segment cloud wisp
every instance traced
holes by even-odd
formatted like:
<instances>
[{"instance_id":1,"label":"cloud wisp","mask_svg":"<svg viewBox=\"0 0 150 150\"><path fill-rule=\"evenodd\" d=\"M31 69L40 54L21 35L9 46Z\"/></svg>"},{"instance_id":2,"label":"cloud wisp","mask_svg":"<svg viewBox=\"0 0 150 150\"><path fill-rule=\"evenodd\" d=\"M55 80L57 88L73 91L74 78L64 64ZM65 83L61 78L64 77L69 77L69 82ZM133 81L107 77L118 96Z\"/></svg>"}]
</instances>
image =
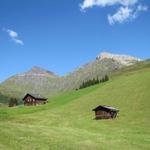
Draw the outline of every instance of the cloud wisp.
<instances>
[{"instance_id":1,"label":"cloud wisp","mask_svg":"<svg viewBox=\"0 0 150 150\"><path fill-rule=\"evenodd\" d=\"M139 5L135 8L132 8L127 6L125 7L120 7L115 14L111 15L110 14L107 16L109 24L112 25L116 23L116 22L120 23L124 23L125 21L132 20L138 17L139 12L140 12L144 11L143 12L148 10L148 7L146 6Z\"/></svg>"},{"instance_id":2,"label":"cloud wisp","mask_svg":"<svg viewBox=\"0 0 150 150\"><path fill-rule=\"evenodd\" d=\"M123 23L127 21L133 20L133 19L137 18L140 12L144 12L148 10L148 6L140 4L140 0L84 0L82 4L80 4L80 7L82 11L84 11L89 8L91 8L95 6L101 7L101 8L113 6L115 5L119 7L118 8L114 14L108 14L107 17L109 24L112 25L116 23Z\"/></svg>"},{"instance_id":3,"label":"cloud wisp","mask_svg":"<svg viewBox=\"0 0 150 150\"><path fill-rule=\"evenodd\" d=\"M24 45L23 41L18 38L18 33L12 30L8 29L5 29L4 27L3 31L7 32L10 38L17 44Z\"/></svg>"}]
</instances>

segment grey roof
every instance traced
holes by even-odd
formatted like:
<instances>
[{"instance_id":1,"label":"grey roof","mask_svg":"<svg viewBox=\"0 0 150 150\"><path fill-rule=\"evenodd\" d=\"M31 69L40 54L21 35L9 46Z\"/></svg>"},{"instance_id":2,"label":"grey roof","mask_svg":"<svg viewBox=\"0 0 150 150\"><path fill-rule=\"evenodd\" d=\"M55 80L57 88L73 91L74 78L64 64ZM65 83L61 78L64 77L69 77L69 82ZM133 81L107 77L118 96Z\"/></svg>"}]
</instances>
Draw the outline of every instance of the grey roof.
<instances>
[{"instance_id":1,"label":"grey roof","mask_svg":"<svg viewBox=\"0 0 150 150\"><path fill-rule=\"evenodd\" d=\"M27 93L23 99L25 99L26 96L29 95L37 99L41 99L45 100L48 99L44 97L39 94Z\"/></svg>"},{"instance_id":2,"label":"grey roof","mask_svg":"<svg viewBox=\"0 0 150 150\"><path fill-rule=\"evenodd\" d=\"M104 107L111 110L117 110L117 111L119 110L115 108L110 106L105 106L104 104L103 108Z\"/></svg>"},{"instance_id":3,"label":"grey roof","mask_svg":"<svg viewBox=\"0 0 150 150\"><path fill-rule=\"evenodd\" d=\"M96 111L102 108L103 108L114 111L119 111L119 110L113 107L104 105L99 105L99 106L93 109L93 111Z\"/></svg>"},{"instance_id":4,"label":"grey roof","mask_svg":"<svg viewBox=\"0 0 150 150\"><path fill-rule=\"evenodd\" d=\"M33 94L29 93L28 94L36 98L43 99L48 99L44 97L39 94L35 94L31 93Z\"/></svg>"}]
</instances>

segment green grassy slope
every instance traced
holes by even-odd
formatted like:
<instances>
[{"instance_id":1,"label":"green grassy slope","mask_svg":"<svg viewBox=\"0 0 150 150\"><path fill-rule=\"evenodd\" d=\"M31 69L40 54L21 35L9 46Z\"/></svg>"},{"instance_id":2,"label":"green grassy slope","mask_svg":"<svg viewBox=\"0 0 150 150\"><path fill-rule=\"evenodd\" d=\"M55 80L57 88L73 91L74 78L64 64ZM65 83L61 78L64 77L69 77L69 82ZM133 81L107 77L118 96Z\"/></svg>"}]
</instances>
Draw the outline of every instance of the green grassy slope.
<instances>
[{"instance_id":1,"label":"green grassy slope","mask_svg":"<svg viewBox=\"0 0 150 150\"><path fill-rule=\"evenodd\" d=\"M0 108L0 149L5 150L36 150L83 150L105 150L109 149L114 150L146 150L150 149L150 115L149 111L150 99L150 68L148 67L136 69L132 72L131 71L115 76L108 82L81 90L67 93L50 99L48 104L46 105L34 107L24 107L22 106L14 108ZM91 111L94 107L101 104L114 106L120 110L118 117L114 120L94 120L94 112Z\"/></svg>"}]
</instances>

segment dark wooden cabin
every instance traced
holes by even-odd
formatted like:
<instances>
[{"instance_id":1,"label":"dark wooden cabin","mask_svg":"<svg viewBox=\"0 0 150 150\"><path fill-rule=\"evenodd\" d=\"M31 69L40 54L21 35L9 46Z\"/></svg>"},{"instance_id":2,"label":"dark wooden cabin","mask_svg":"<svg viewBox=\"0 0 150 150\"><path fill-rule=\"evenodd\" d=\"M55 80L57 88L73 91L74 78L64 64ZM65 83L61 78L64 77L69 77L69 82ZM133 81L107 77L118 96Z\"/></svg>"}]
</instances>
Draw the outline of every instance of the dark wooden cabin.
<instances>
[{"instance_id":1,"label":"dark wooden cabin","mask_svg":"<svg viewBox=\"0 0 150 150\"><path fill-rule=\"evenodd\" d=\"M108 119L113 118L111 119L116 118L117 114L119 111L119 110L113 107L107 106L103 106L101 105L97 107L92 110L95 111L95 118L98 119Z\"/></svg>"},{"instance_id":2,"label":"dark wooden cabin","mask_svg":"<svg viewBox=\"0 0 150 150\"><path fill-rule=\"evenodd\" d=\"M45 99L43 96L36 94L28 94L30 93L26 94L24 98L23 97L24 105L27 106L35 105L42 104L46 104L48 102L46 97Z\"/></svg>"}]
</instances>

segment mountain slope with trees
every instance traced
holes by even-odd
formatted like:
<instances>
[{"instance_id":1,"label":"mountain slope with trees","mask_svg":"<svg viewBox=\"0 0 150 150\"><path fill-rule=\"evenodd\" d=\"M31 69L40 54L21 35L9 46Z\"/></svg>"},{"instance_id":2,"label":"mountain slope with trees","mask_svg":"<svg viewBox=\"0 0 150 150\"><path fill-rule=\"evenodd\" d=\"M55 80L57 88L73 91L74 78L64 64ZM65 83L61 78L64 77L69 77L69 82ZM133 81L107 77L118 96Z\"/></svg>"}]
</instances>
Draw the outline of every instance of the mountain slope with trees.
<instances>
[{"instance_id":1,"label":"mountain slope with trees","mask_svg":"<svg viewBox=\"0 0 150 150\"><path fill-rule=\"evenodd\" d=\"M106 75L108 76L113 72L122 68L126 66L125 64L120 61L116 61L115 56L114 54L112 59L108 54L108 57L97 57L96 60L80 67L73 72L63 77L60 77L51 72L38 67L35 67L28 71L24 73L16 75L8 79L2 83L0 85L0 90L3 95L6 95L10 97L16 97L17 99L22 97L27 93L37 93L46 96L52 96L68 91L74 90L80 88L81 85L85 82L95 79L102 80ZM133 59L133 56L132 59L124 59L127 61L131 64L132 63L133 64L139 61L137 58ZM129 56L125 56L127 57L131 58Z\"/></svg>"}]
</instances>

